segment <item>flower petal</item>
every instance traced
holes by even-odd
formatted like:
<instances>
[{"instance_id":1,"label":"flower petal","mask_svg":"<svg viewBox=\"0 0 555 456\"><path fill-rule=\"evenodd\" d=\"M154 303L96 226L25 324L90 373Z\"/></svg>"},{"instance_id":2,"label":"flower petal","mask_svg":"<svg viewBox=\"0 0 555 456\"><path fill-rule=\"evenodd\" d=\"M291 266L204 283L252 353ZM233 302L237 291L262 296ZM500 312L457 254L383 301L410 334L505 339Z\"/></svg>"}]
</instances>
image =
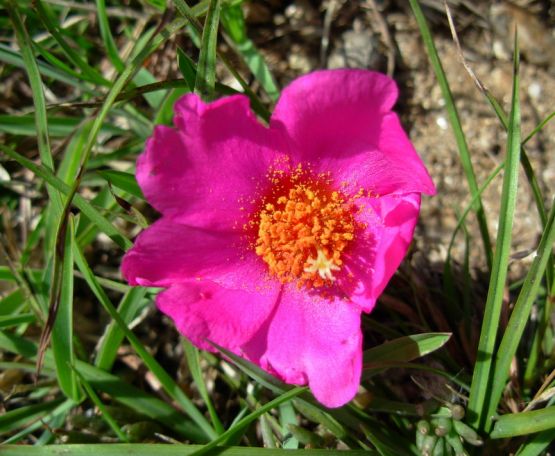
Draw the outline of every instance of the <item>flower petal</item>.
<instances>
[{"instance_id":1,"label":"flower petal","mask_svg":"<svg viewBox=\"0 0 555 456\"><path fill-rule=\"evenodd\" d=\"M361 306L365 312L371 311L377 299L382 292L402 261L412 240L414 230L418 217L420 205L420 194L413 193L405 195L391 195L378 198L362 198L357 202L364 208L357 217L358 221L365 223L367 227L365 231L357 234L352 249L344 255L344 271L338 279L338 285L351 301Z\"/></svg>"},{"instance_id":2,"label":"flower petal","mask_svg":"<svg viewBox=\"0 0 555 456\"><path fill-rule=\"evenodd\" d=\"M249 107L249 99L241 95L228 97L206 104L196 94L187 94L178 101L175 107L176 115L174 120L178 130L163 126L157 126L152 137L148 140L145 151L139 158L137 164L137 179L148 201L164 215L194 226L228 229L241 227L251 208L253 196L260 192L260 186L264 184L269 166L280 157L277 132L271 131L259 123Z\"/></svg>"},{"instance_id":3,"label":"flower petal","mask_svg":"<svg viewBox=\"0 0 555 456\"><path fill-rule=\"evenodd\" d=\"M244 355L242 347L246 342L250 340L267 319L275 305L278 298L279 288L267 293L252 293L241 290L227 289L210 281L203 280L184 283L174 285L157 296L157 306L164 313L173 319L178 330L198 347L206 350L215 351L214 347L207 342L207 339L239 355Z\"/></svg>"},{"instance_id":4,"label":"flower petal","mask_svg":"<svg viewBox=\"0 0 555 456\"><path fill-rule=\"evenodd\" d=\"M299 290L294 285L285 287L282 296L269 325L267 336L267 349L261 360L262 367L281 378L287 383L300 384L308 384L316 399L328 407L338 407L353 399L359 385L362 365L361 356L362 337L360 327L360 308L344 300L338 299L329 300L303 290Z\"/></svg>"},{"instance_id":5,"label":"flower petal","mask_svg":"<svg viewBox=\"0 0 555 456\"><path fill-rule=\"evenodd\" d=\"M398 90L394 81L382 74L364 70L343 70L318 71L297 79L284 89L275 109L270 124L272 129L284 131L291 143L291 153L294 163L310 163L315 174L331 171L336 184L354 193L363 188L379 195L394 193L425 192L431 194L435 193L435 188L424 166L400 125L398 116L390 111L397 98Z\"/></svg>"},{"instance_id":6,"label":"flower petal","mask_svg":"<svg viewBox=\"0 0 555 456\"><path fill-rule=\"evenodd\" d=\"M122 274L131 285L167 287L175 283L180 283L197 278L208 279L235 289L252 290L257 284L260 291L271 287L271 283L265 280L267 274L264 263L253 252L245 251L243 245L244 240L237 233L212 231L179 224L165 217L153 224L139 235L133 247L125 254L122 264Z\"/></svg>"}]
</instances>

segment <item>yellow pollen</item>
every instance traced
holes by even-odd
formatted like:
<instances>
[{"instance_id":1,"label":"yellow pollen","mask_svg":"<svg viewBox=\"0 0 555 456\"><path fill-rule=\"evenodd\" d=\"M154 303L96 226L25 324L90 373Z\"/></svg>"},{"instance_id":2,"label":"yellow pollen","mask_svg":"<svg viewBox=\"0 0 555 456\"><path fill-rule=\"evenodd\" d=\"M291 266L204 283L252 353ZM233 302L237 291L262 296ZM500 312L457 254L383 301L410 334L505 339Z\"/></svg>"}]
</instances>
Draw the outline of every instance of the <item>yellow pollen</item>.
<instances>
[{"instance_id":1,"label":"yellow pollen","mask_svg":"<svg viewBox=\"0 0 555 456\"><path fill-rule=\"evenodd\" d=\"M355 237L354 204L340 192L330 189L328 183L322 179L311 178L302 171L298 171L286 179L282 178L272 182L271 194L263 202L260 211L255 214L251 224L258 227L254 247L256 252L268 265L269 273L283 283L296 281L299 288L303 286L310 288L328 285L335 280L333 273L339 271L343 265L342 254Z\"/></svg>"}]
</instances>

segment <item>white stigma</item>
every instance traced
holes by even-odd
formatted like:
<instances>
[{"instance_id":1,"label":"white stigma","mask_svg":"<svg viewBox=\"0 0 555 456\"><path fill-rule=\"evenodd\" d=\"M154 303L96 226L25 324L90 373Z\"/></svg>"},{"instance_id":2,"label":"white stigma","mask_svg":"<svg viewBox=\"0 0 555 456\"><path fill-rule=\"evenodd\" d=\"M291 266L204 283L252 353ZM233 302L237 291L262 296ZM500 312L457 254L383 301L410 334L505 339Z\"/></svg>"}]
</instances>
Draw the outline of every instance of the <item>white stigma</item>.
<instances>
[{"instance_id":1,"label":"white stigma","mask_svg":"<svg viewBox=\"0 0 555 456\"><path fill-rule=\"evenodd\" d=\"M322 250L318 249L316 259L308 258L307 262L310 266L303 269L305 272L312 273L318 272L319 276L323 279L332 281L336 280L334 279L332 271L338 271L341 269L333 263L333 260L328 259L325 255Z\"/></svg>"}]
</instances>

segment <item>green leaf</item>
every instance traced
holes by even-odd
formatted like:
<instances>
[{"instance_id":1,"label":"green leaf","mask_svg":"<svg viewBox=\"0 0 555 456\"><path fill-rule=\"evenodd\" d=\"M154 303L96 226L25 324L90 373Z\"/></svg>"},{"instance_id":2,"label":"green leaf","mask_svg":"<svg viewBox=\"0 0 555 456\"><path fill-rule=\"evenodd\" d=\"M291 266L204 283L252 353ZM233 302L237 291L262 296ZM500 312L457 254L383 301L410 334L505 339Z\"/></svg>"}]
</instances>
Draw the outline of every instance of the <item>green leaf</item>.
<instances>
[{"instance_id":1,"label":"green leaf","mask_svg":"<svg viewBox=\"0 0 555 456\"><path fill-rule=\"evenodd\" d=\"M191 374L200 394L204 401L208 409L213 426L218 434L222 434L224 430L223 426L214 407L203 378L200 363L199 350L193 346L191 342L186 339L183 339L183 345L189 369Z\"/></svg>"},{"instance_id":2,"label":"green leaf","mask_svg":"<svg viewBox=\"0 0 555 456\"><path fill-rule=\"evenodd\" d=\"M468 405L468 412L469 424L478 429L489 431L492 417L486 416L487 398L491 391L492 366L508 268L518 184L518 176L520 157L520 114L519 91L519 57L516 36L515 41L512 97L510 119L508 129L507 154L505 164L497 239L487 298L479 343L477 360L474 369Z\"/></svg>"},{"instance_id":3,"label":"green leaf","mask_svg":"<svg viewBox=\"0 0 555 456\"><path fill-rule=\"evenodd\" d=\"M197 445L140 444L77 444L69 445L60 445L34 446L2 445L2 456L57 456L64 454L75 456L88 456L92 453L96 456L127 456L131 454L135 456L191 456L197 453L201 447ZM332 456L333 451L325 449L313 449L291 450L244 447L220 447L212 454L220 456ZM341 456L376 456L375 452L362 450L340 451Z\"/></svg>"},{"instance_id":4,"label":"green leaf","mask_svg":"<svg viewBox=\"0 0 555 456\"><path fill-rule=\"evenodd\" d=\"M95 365L99 368L110 372L117 357L117 352L126 335L123 332L116 322L112 320L106 327L103 335L100 340L95 359ZM119 305L117 310L125 323L129 325L141 310L147 305L147 301L144 299L147 289L142 287L133 287L128 290L123 297Z\"/></svg>"},{"instance_id":5,"label":"green leaf","mask_svg":"<svg viewBox=\"0 0 555 456\"><path fill-rule=\"evenodd\" d=\"M303 429L297 425L297 414L291 402L285 402L279 406L279 420L281 427L282 434L286 437L288 433L294 434L282 443L282 447L288 449L297 449L299 446L299 440L298 435L301 434ZM297 429L297 432L293 431ZM305 437L309 437L307 434Z\"/></svg>"},{"instance_id":6,"label":"green leaf","mask_svg":"<svg viewBox=\"0 0 555 456\"><path fill-rule=\"evenodd\" d=\"M19 288L3 297L0 301L0 317L5 318L11 318L18 310L24 303L26 298L23 289ZM5 271L11 273L7 267L4 271L0 271L0 280L15 280L14 276L7 277L2 273Z\"/></svg>"},{"instance_id":7,"label":"green leaf","mask_svg":"<svg viewBox=\"0 0 555 456\"><path fill-rule=\"evenodd\" d=\"M88 85L83 83L60 69L42 61L37 62L38 69L40 74L53 80L62 82L72 86L86 93L94 93ZM25 68L24 60L20 54L2 43L0 43L0 61L1 61L19 68Z\"/></svg>"},{"instance_id":8,"label":"green leaf","mask_svg":"<svg viewBox=\"0 0 555 456\"><path fill-rule=\"evenodd\" d=\"M109 86L109 83L96 69L92 67L80 57L66 41L51 17L49 12L41 0L37 0L34 4L37 13L41 21L51 35L56 41L73 64L81 70L83 76L93 83L105 86Z\"/></svg>"},{"instance_id":9,"label":"green leaf","mask_svg":"<svg viewBox=\"0 0 555 456\"><path fill-rule=\"evenodd\" d=\"M540 454L544 454L543 451L552 445L553 441L555 441L555 428L554 428L538 433L531 438L526 442L522 444L518 451L517 450L516 456L539 456Z\"/></svg>"},{"instance_id":10,"label":"green leaf","mask_svg":"<svg viewBox=\"0 0 555 456\"><path fill-rule=\"evenodd\" d=\"M96 393L89 383L79 372L74 366L71 366L73 372L76 373L87 394L91 400L101 413L103 418L119 439L123 442L130 442L126 435L121 429L109 412L107 408Z\"/></svg>"},{"instance_id":11,"label":"green leaf","mask_svg":"<svg viewBox=\"0 0 555 456\"><path fill-rule=\"evenodd\" d=\"M79 209L96 225L118 245L125 250L132 246L132 242L109 221L103 216L84 198L77 194L73 199L74 205ZM51 173L51 171L27 159L11 149L0 144L0 149L7 155L32 172L46 181L55 188L65 194L69 194L71 190L68 184L65 183Z\"/></svg>"},{"instance_id":12,"label":"green leaf","mask_svg":"<svg viewBox=\"0 0 555 456\"><path fill-rule=\"evenodd\" d=\"M62 398L50 401L27 406L20 407L16 409L5 412L0 416L0 435L17 429L23 426L27 423L40 419L46 415L63 402ZM0 450L3 454L4 451Z\"/></svg>"},{"instance_id":13,"label":"green leaf","mask_svg":"<svg viewBox=\"0 0 555 456\"><path fill-rule=\"evenodd\" d=\"M101 37L110 60L119 73L125 69L125 64L121 59L116 45L110 30L110 27L106 10L105 0L96 0L98 23Z\"/></svg>"},{"instance_id":14,"label":"green leaf","mask_svg":"<svg viewBox=\"0 0 555 456\"><path fill-rule=\"evenodd\" d=\"M77 177L79 172L79 166L82 159L82 155L86 141L90 132L91 122L89 121L77 127L73 132L65 148L63 158L58 168L56 175L69 186Z\"/></svg>"},{"instance_id":15,"label":"green leaf","mask_svg":"<svg viewBox=\"0 0 555 456\"><path fill-rule=\"evenodd\" d=\"M216 52L220 59L239 84L240 84L245 94L249 97L252 108L261 118L268 122L270 117L270 113L266 107L261 102L258 96L252 91L247 83L224 55L216 51ZM189 20L192 29L196 32L205 32L196 17L201 10L200 6L205 2L200 3L191 8L188 6L185 0L174 0L174 3L179 13ZM197 12L195 13L195 8Z\"/></svg>"},{"instance_id":16,"label":"green leaf","mask_svg":"<svg viewBox=\"0 0 555 456\"><path fill-rule=\"evenodd\" d=\"M407 362L426 355L441 348L451 337L451 333L424 333L399 338L382 344L367 350L363 354L363 359L364 369L383 369L394 363Z\"/></svg>"},{"instance_id":17,"label":"green leaf","mask_svg":"<svg viewBox=\"0 0 555 456\"><path fill-rule=\"evenodd\" d=\"M0 316L0 329L4 329L15 326L18 326L22 324L32 323L36 322L36 315L29 313L24 314L4 316Z\"/></svg>"},{"instance_id":18,"label":"green leaf","mask_svg":"<svg viewBox=\"0 0 555 456\"><path fill-rule=\"evenodd\" d=\"M99 170L98 173L101 176L107 181L111 183L112 185L125 191L131 195L143 200L145 199L141 189L138 184L134 175L126 172L113 170Z\"/></svg>"},{"instance_id":19,"label":"green leaf","mask_svg":"<svg viewBox=\"0 0 555 456\"><path fill-rule=\"evenodd\" d=\"M288 391L271 401L261 406L256 410L240 420L225 432L202 448L191 454L197 456L205 455L220 444L225 442L235 434L241 432L255 420L265 413L292 399L308 389L305 387L297 387Z\"/></svg>"},{"instance_id":20,"label":"green leaf","mask_svg":"<svg viewBox=\"0 0 555 456\"><path fill-rule=\"evenodd\" d=\"M244 44L248 39L245 23L243 15L242 4L227 4L222 8L221 17L222 24L232 40L237 44Z\"/></svg>"},{"instance_id":21,"label":"green leaf","mask_svg":"<svg viewBox=\"0 0 555 456\"><path fill-rule=\"evenodd\" d=\"M200 94L209 98L213 96L215 85L215 73L216 51L220 10L220 0L210 0L209 7L202 35L202 40L195 84L195 92Z\"/></svg>"},{"instance_id":22,"label":"green leaf","mask_svg":"<svg viewBox=\"0 0 555 456\"><path fill-rule=\"evenodd\" d=\"M9 444L17 442L25 437L29 434L47 426L51 429L55 429L60 428L69 412L74 408L75 404L70 398L60 404L38 420L34 421L5 440L1 445ZM37 446L43 440L40 437L36 442ZM51 434L47 429L43 435L47 434Z\"/></svg>"},{"instance_id":23,"label":"green leaf","mask_svg":"<svg viewBox=\"0 0 555 456\"><path fill-rule=\"evenodd\" d=\"M179 68L187 84L190 91L193 91L195 87L195 83L197 76L197 71L196 66L190 57L179 47L177 48L178 64Z\"/></svg>"},{"instance_id":24,"label":"green leaf","mask_svg":"<svg viewBox=\"0 0 555 456\"><path fill-rule=\"evenodd\" d=\"M83 377L95 390L103 392L111 396L118 402L148 417L158 421L184 438L197 442L206 442L206 436L196 424L182 415L172 406L158 399L138 388L123 381L117 377L82 361L77 360L75 366ZM37 352L37 346L32 342L14 334L5 333L0 331L0 349L17 354L29 359L34 359ZM51 350L47 350L44 359L45 369L54 368L54 362ZM0 423L3 423L2 419L4 414L0 418ZM47 408L48 403L42 405Z\"/></svg>"},{"instance_id":25,"label":"green leaf","mask_svg":"<svg viewBox=\"0 0 555 456\"><path fill-rule=\"evenodd\" d=\"M35 111L34 119L36 124L37 140L41 162L48 169L53 171L54 165L50 144L46 106L42 82L38 66L32 51L33 43L25 27L15 2L10 1L8 10L16 35L30 83ZM59 192L50 185L48 185L47 190L55 211L61 214L62 202Z\"/></svg>"},{"instance_id":26,"label":"green leaf","mask_svg":"<svg viewBox=\"0 0 555 456\"><path fill-rule=\"evenodd\" d=\"M555 406L551 406L546 408L538 410L511 414L502 415L497 418L490 436L493 439L507 438L525 435L543 431L553 431L555 428Z\"/></svg>"},{"instance_id":27,"label":"green leaf","mask_svg":"<svg viewBox=\"0 0 555 456\"><path fill-rule=\"evenodd\" d=\"M34 116L27 115L17 116L2 114L0 117L0 132L3 132L15 135L32 136L36 136L38 132L36 120ZM76 129L79 127L83 120L75 117L60 117L50 115L48 119L49 136L64 138L75 133ZM104 124L100 130L102 134L120 135L126 132L122 129L112 125Z\"/></svg>"},{"instance_id":28,"label":"green leaf","mask_svg":"<svg viewBox=\"0 0 555 456\"><path fill-rule=\"evenodd\" d=\"M166 0L145 0L148 4L156 8L161 11L163 11L166 9L167 5L167 4Z\"/></svg>"},{"instance_id":29,"label":"green leaf","mask_svg":"<svg viewBox=\"0 0 555 456\"><path fill-rule=\"evenodd\" d=\"M537 297L543 274L548 263L548 259L555 243L555 199L554 199L545 229L532 264L527 274L515 304L496 355L492 382L491 393L488 399L489 403L485 413L487 417L494 416L498 403L501 398L508 377L511 364L520 343L534 303Z\"/></svg>"},{"instance_id":30,"label":"green leaf","mask_svg":"<svg viewBox=\"0 0 555 456\"><path fill-rule=\"evenodd\" d=\"M225 29L234 43L236 49L270 98L274 101L279 97L279 90L272 74L263 57L258 50L253 42L248 37L241 4L223 6L221 21Z\"/></svg>"},{"instance_id":31,"label":"green leaf","mask_svg":"<svg viewBox=\"0 0 555 456\"><path fill-rule=\"evenodd\" d=\"M279 97L280 93L274 78L262 55L251 40L247 40L247 41L237 46L238 51L253 74L258 82L259 82L272 101L276 101Z\"/></svg>"},{"instance_id":32,"label":"green leaf","mask_svg":"<svg viewBox=\"0 0 555 456\"><path fill-rule=\"evenodd\" d=\"M56 317L52 331L52 350L56 366L57 378L60 388L68 398L72 399L76 402L80 401L81 394L75 373L71 367L75 361L73 345L73 262L72 245L74 234L74 227L73 218L71 216L66 229L66 234L64 244L64 255L63 255L61 292Z\"/></svg>"}]
</instances>

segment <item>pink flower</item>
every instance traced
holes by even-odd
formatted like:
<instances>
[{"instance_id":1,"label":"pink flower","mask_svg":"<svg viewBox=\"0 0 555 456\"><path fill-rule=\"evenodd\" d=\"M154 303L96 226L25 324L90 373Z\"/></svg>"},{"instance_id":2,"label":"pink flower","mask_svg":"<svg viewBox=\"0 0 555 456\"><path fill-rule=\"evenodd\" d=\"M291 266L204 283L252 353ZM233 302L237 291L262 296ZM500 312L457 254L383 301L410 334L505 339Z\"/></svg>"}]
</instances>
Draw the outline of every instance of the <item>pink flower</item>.
<instances>
[{"instance_id":1,"label":"pink flower","mask_svg":"<svg viewBox=\"0 0 555 456\"><path fill-rule=\"evenodd\" d=\"M395 83L383 74L361 70L318 71L297 79L284 90L267 128L250 111L248 98L240 94L205 103L192 93L176 102L175 129L158 125L137 162L137 179L147 199L163 216L138 236L134 246L123 258L122 272L130 284L168 288L157 296L158 308L173 319L180 332L202 349L213 350L210 340L255 363L289 384L309 385L315 397L324 405L337 408L353 398L359 385L362 363L360 316L371 309L406 253L418 217L421 192L434 194L434 185L392 109L398 93Z\"/></svg>"}]
</instances>

